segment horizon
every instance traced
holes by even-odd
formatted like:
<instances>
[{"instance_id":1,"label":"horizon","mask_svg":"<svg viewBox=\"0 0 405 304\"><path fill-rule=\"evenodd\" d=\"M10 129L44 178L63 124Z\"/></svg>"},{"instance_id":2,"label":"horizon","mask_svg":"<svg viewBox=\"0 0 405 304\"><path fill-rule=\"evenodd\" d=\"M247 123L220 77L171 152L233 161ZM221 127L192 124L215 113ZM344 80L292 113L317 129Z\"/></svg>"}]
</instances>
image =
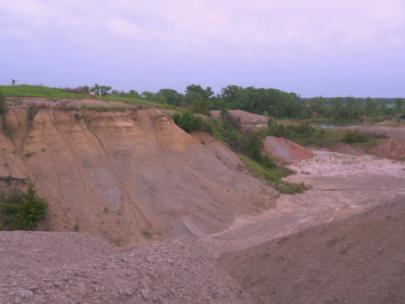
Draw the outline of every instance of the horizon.
<instances>
[{"instance_id":1,"label":"horizon","mask_svg":"<svg viewBox=\"0 0 405 304\"><path fill-rule=\"evenodd\" d=\"M301 99L311 99L318 98L329 99L340 98L344 99L347 98L364 99L368 99L368 98L377 100L379 99L383 100L385 99L389 100L400 99L405 99L405 97L401 96L388 97L374 96L350 96L352 95L346 96L321 96L323 95L315 96L302 96L296 92L282 91L291 94L295 94ZM87 87L91 88L95 84L91 85L83 84L85 85L80 85L76 87L71 87L65 86L55 87L49 86L42 84L29 84L25 83L5 84L0 83L0 94L1 92L1 87L16 87L20 86L39 87L64 90L69 89L73 89L83 87ZM135 90L137 93L142 94L147 92L158 93L159 90L155 91L146 91L138 90L135 88L130 89L126 89L118 91L120 92L127 93L131 90ZM160 88L163 89L172 89L176 91L181 94L185 94L186 88L181 90L177 90L172 88ZM260 87L250 86L259 89L272 89L281 90L277 88L264 87ZM213 89L216 96L220 95L221 90L217 90ZM112 87L111 90L115 90L117 88ZM101 83L97 85L109 85L107 84L101 84ZM111 95L111 91L109 94Z\"/></svg>"},{"instance_id":2,"label":"horizon","mask_svg":"<svg viewBox=\"0 0 405 304\"><path fill-rule=\"evenodd\" d=\"M405 98L405 61L402 57L405 50L405 4L400 0L388 0L383 3L376 0L345 0L328 2L317 0L288 1L274 0L235 1L225 0L218 3L212 0L172 1L153 0L147 2L96 0L81 1L29 0L0 0L0 40L8 42L0 45L0 83L9 84L12 78L18 83L41 84L52 87L74 87L96 83L108 85L119 90L156 91L163 88L171 88L183 93L186 86L193 83L212 87L217 94L222 87L233 84L245 87L251 86L279 89L288 92L293 92L304 98L318 97L395 98Z\"/></svg>"}]
</instances>

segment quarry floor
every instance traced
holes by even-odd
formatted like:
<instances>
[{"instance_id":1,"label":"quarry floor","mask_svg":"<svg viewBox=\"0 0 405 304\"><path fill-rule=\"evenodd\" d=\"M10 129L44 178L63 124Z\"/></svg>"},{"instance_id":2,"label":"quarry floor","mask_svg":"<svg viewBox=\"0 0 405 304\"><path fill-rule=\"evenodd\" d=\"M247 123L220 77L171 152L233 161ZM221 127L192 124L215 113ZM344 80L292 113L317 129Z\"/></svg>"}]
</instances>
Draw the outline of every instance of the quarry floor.
<instances>
[{"instance_id":1,"label":"quarry floor","mask_svg":"<svg viewBox=\"0 0 405 304\"><path fill-rule=\"evenodd\" d=\"M89 235L74 233L0 233L0 303L190 303L261 303L241 288L239 284L224 271L217 258L304 230L309 227L331 222L361 213L369 207L377 206L405 194L405 163L368 156L354 156L315 150L315 158L298 162L289 167L297 173L287 180L306 183L311 189L301 194L280 196L274 207L257 216L240 216L226 229L219 233L194 236L182 231L171 240L159 242L148 247L119 249ZM26 254L27 248L36 248Z\"/></svg>"},{"instance_id":2,"label":"quarry floor","mask_svg":"<svg viewBox=\"0 0 405 304\"><path fill-rule=\"evenodd\" d=\"M203 239L216 257L228 252L242 250L265 242L292 234L309 227L331 222L363 212L368 208L380 205L393 199L398 196L405 195L405 162L382 159L368 155L356 156L330 152L314 150L315 158L298 162L289 166L296 173L286 179L293 182L302 182L312 188L303 193L294 195L281 195L277 200L275 207L257 216L244 216L237 218L229 228L219 233L207 236Z\"/></svg>"}]
</instances>

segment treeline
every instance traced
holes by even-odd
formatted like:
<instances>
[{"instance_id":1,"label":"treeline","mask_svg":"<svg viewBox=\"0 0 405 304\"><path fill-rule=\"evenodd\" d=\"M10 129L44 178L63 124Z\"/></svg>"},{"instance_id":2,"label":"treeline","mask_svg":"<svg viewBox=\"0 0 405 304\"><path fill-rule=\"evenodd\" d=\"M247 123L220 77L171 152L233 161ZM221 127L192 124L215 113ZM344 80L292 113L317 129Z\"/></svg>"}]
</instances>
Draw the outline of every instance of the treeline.
<instances>
[{"instance_id":1,"label":"treeline","mask_svg":"<svg viewBox=\"0 0 405 304\"><path fill-rule=\"evenodd\" d=\"M95 84L92 88L87 86L74 89L66 89L74 92L105 96L108 95L139 99L157 103L189 108L194 112L206 114L211 110L219 110L240 109L254 113L268 115L279 118L314 118L321 117L342 120L356 120L365 117L390 116L401 113L405 116L405 99L355 98L351 97L327 98L320 97L310 98L302 98L295 93L291 93L271 88L244 87L233 85L226 86L217 94L210 88L195 84L188 85L183 93L168 88L153 92L148 91L140 93L134 90L126 92L114 90L109 86Z\"/></svg>"}]
</instances>

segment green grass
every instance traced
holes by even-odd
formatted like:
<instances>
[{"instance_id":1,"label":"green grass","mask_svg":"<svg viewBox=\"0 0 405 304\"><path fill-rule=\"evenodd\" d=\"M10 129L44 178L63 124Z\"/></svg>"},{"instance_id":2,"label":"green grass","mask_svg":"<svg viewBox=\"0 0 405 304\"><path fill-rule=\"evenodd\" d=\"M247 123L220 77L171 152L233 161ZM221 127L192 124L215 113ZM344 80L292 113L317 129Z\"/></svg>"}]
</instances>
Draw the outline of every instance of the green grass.
<instances>
[{"instance_id":1,"label":"green grass","mask_svg":"<svg viewBox=\"0 0 405 304\"><path fill-rule=\"evenodd\" d=\"M257 162L243 155L239 155L240 159L252 175L263 179L267 181L277 190L281 193L288 194L292 194L301 193L308 189L307 185L302 184L298 184L286 182L281 179L291 174L291 171L284 167L279 166L272 168L267 168L261 165Z\"/></svg>"},{"instance_id":2,"label":"green grass","mask_svg":"<svg viewBox=\"0 0 405 304\"><path fill-rule=\"evenodd\" d=\"M0 90L5 97L32 97L55 98L62 99L67 98L87 98L88 95L69 92L63 89L59 88L54 88L42 86L22 85L17 85L13 86L0 86Z\"/></svg>"},{"instance_id":3,"label":"green grass","mask_svg":"<svg viewBox=\"0 0 405 304\"><path fill-rule=\"evenodd\" d=\"M270 136L283 137L293 141L304 146L323 147L332 147L337 145L342 139L342 132L338 130L316 128L308 124L290 125L275 124L271 125L264 131L266 136Z\"/></svg>"},{"instance_id":4,"label":"green grass","mask_svg":"<svg viewBox=\"0 0 405 304\"><path fill-rule=\"evenodd\" d=\"M95 99L107 101L112 101L143 106L148 107L156 107L164 109L176 109L176 107L171 105L158 103L134 98L110 95L104 96L95 96L88 94L84 94L69 92L62 88L55 88L43 86L24 85L6 86L2 85L4 86L0 86L0 92L6 97L22 98L27 97L32 97L52 99Z\"/></svg>"}]
</instances>

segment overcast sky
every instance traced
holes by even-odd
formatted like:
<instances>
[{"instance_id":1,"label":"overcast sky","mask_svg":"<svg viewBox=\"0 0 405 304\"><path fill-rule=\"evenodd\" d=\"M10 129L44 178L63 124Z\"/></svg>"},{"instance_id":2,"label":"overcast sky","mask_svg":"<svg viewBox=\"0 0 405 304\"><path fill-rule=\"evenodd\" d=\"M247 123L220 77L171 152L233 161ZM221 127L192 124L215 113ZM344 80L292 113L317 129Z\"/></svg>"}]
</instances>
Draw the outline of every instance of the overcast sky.
<instances>
[{"instance_id":1,"label":"overcast sky","mask_svg":"<svg viewBox=\"0 0 405 304\"><path fill-rule=\"evenodd\" d=\"M272 87L295 92L303 96L405 96L405 0L0 0L0 83L9 83L13 77L19 82L57 86L75 86L98 83L109 84L118 89L156 90L160 88L171 87L182 91L187 84L194 83L213 86L216 90L228 84L263 87Z\"/></svg>"}]
</instances>

